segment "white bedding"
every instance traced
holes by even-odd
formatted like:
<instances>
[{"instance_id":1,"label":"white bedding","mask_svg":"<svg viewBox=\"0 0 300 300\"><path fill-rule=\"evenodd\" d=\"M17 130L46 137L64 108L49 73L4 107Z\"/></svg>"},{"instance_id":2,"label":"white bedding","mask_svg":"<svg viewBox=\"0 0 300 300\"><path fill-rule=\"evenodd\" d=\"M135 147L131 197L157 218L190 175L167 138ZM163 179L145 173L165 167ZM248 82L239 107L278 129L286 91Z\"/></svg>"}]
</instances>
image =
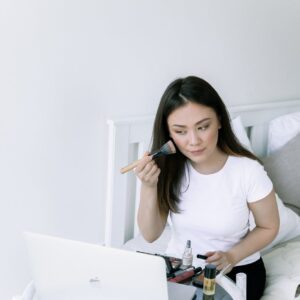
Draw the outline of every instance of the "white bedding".
<instances>
[{"instance_id":1,"label":"white bedding","mask_svg":"<svg viewBox=\"0 0 300 300\"><path fill-rule=\"evenodd\" d=\"M269 250L269 252L263 255L263 259L266 267L267 275L267 284L265 290L264 295L260 300L277 300L300 299L300 237L294 238L294 240L282 243Z\"/></svg>"}]
</instances>

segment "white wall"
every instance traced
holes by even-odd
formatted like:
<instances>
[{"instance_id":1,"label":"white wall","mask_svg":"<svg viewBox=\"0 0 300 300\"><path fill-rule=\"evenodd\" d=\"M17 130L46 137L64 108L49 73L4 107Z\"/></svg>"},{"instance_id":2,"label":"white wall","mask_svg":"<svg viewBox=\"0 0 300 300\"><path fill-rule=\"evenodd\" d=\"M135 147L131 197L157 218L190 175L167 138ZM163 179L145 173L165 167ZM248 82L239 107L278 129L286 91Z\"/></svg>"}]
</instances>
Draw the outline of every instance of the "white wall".
<instances>
[{"instance_id":1,"label":"white wall","mask_svg":"<svg viewBox=\"0 0 300 300\"><path fill-rule=\"evenodd\" d=\"M145 1L137 0L120 1L88 0L27 0L1 0L0 5L0 223L0 299L10 299L11 295L22 290L30 278L22 234L25 229L93 242L103 242L104 232L107 154L107 130L106 119L112 117L154 113L160 97L167 84L176 77L194 74L203 77L213 84L227 104L244 104L253 102L300 98L300 55L300 2L296 0L246 0L208 1L160 0Z\"/></svg>"}]
</instances>

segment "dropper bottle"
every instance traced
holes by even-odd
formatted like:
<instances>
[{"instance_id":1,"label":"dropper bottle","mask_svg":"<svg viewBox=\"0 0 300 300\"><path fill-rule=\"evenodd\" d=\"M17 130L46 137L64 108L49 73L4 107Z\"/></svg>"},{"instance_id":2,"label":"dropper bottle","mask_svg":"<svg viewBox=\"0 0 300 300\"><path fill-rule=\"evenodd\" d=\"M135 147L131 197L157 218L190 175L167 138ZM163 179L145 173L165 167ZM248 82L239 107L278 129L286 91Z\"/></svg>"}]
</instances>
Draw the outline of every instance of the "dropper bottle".
<instances>
[{"instance_id":1,"label":"dropper bottle","mask_svg":"<svg viewBox=\"0 0 300 300\"><path fill-rule=\"evenodd\" d=\"M184 269L189 267L192 266L193 261L193 257L191 245L191 240L187 240L186 246L182 257L182 262L181 269Z\"/></svg>"}]
</instances>

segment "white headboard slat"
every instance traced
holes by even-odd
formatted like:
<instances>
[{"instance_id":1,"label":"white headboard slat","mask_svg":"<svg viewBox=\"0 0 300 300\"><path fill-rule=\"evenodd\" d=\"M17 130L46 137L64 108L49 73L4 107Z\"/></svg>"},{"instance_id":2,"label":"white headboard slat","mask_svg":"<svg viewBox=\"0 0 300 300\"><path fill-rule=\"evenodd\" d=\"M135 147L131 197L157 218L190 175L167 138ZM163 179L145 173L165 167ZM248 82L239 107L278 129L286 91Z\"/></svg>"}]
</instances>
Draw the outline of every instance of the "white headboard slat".
<instances>
[{"instance_id":1,"label":"white headboard slat","mask_svg":"<svg viewBox=\"0 0 300 300\"><path fill-rule=\"evenodd\" d=\"M106 206L105 244L109 246L119 247L138 233L136 222L136 216L139 198L139 185L133 172L122 175L119 170L134 160L139 158L149 147L151 136L154 116L132 118L111 120L108 121L109 133L109 147L107 197ZM240 115L244 126L248 128L249 136L254 153L260 157L264 156L266 152L268 126L268 122L277 116L297 111L300 111L300 100L292 100L288 101L281 101L250 105L229 107L229 112L232 118Z\"/></svg>"}]
</instances>

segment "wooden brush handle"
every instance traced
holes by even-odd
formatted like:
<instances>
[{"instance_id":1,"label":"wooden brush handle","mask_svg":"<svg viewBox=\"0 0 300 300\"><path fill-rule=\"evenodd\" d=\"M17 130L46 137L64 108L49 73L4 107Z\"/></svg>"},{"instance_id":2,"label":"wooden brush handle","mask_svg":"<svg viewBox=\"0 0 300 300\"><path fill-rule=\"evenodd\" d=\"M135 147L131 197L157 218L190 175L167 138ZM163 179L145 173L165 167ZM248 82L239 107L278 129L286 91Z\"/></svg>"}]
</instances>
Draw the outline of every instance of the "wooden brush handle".
<instances>
[{"instance_id":1,"label":"wooden brush handle","mask_svg":"<svg viewBox=\"0 0 300 300\"><path fill-rule=\"evenodd\" d=\"M141 159L137 160L128 165L127 166L120 169L120 172L123 174L135 168L138 164Z\"/></svg>"}]
</instances>

